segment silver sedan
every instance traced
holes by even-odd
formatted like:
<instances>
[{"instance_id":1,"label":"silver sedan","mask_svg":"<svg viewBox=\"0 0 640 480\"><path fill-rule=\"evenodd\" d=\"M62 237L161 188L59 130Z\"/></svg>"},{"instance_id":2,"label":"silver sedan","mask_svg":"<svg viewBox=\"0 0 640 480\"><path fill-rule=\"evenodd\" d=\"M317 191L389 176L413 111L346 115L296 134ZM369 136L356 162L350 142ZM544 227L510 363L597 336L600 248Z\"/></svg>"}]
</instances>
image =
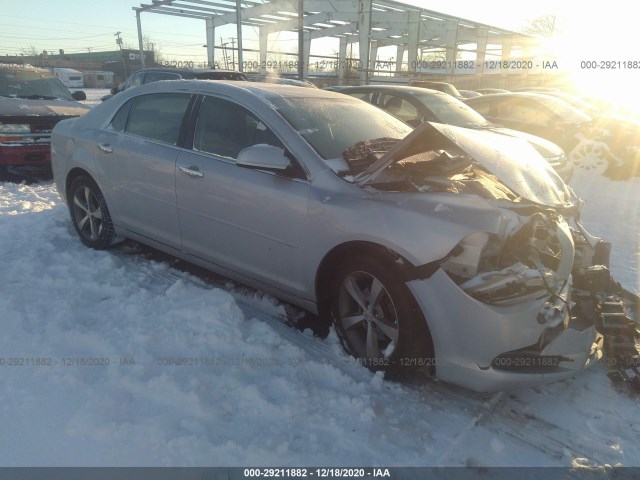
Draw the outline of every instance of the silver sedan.
<instances>
[{"instance_id":1,"label":"silver sedan","mask_svg":"<svg viewBox=\"0 0 640 480\"><path fill-rule=\"evenodd\" d=\"M187 80L151 83L118 95L80 118L58 123L52 135L52 162L57 189L70 208L71 219L82 243L101 250L126 236L269 293L332 321L345 349L369 368L393 372L425 366L441 379L478 390L494 390L564 378L589 365L601 355L594 322L573 316L568 309L582 298L572 287L572 272L587 268L602 255L603 242L585 232L577 219L579 205L569 189L533 148L521 141L496 134L431 123L412 128L383 111L358 100L333 92L271 84Z\"/></svg>"}]
</instances>

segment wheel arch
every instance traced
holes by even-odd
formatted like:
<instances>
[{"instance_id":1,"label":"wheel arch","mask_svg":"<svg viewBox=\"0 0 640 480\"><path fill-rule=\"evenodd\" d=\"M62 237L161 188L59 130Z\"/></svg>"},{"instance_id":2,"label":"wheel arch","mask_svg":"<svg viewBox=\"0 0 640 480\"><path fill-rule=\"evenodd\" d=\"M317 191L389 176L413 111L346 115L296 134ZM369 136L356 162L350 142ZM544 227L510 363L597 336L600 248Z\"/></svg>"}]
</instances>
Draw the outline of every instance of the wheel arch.
<instances>
[{"instance_id":1,"label":"wheel arch","mask_svg":"<svg viewBox=\"0 0 640 480\"><path fill-rule=\"evenodd\" d=\"M399 274L406 282L413 279L429 277L439 268L439 262L433 262L420 266L416 266L394 250L379 244L367 241L349 241L336 246L325 255L319 265L315 280L315 292L319 316L326 318L330 318L330 290L327 286L333 273L343 259L352 256L368 255L381 261L391 268L395 268ZM428 319L425 317L431 343L429 346L430 352L434 352L433 340L431 338Z\"/></svg>"},{"instance_id":2,"label":"wheel arch","mask_svg":"<svg viewBox=\"0 0 640 480\"><path fill-rule=\"evenodd\" d=\"M71 185L75 179L81 176L85 176L91 179L95 184L95 180L89 172L82 168L78 167L73 167L67 174L65 182L65 196L67 199L67 204L69 201L69 190Z\"/></svg>"}]
</instances>

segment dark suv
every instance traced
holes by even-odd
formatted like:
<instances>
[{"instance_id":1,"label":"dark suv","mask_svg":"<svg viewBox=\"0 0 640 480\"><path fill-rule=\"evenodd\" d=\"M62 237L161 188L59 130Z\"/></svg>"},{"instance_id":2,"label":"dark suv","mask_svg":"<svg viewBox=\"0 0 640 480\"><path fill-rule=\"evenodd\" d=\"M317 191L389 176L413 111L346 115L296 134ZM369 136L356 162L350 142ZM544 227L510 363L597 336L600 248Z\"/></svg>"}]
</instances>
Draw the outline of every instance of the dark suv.
<instances>
[{"instance_id":1,"label":"dark suv","mask_svg":"<svg viewBox=\"0 0 640 480\"><path fill-rule=\"evenodd\" d=\"M133 74L122 84L118 87L113 87L111 90L112 95L108 95L100 99L104 101L116 94L130 88L157 81L164 80L196 79L213 80L248 80L243 73L232 70L216 70L204 68L182 68L160 67L151 67L139 70Z\"/></svg>"},{"instance_id":2,"label":"dark suv","mask_svg":"<svg viewBox=\"0 0 640 480\"><path fill-rule=\"evenodd\" d=\"M7 167L25 167L46 170L50 169L50 135L55 124L62 120L79 116L87 112L90 108L76 101L86 99L85 93L79 90L73 94L48 70L25 65L9 64L0 64L0 177L7 173Z\"/></svg>"}]
</instances>

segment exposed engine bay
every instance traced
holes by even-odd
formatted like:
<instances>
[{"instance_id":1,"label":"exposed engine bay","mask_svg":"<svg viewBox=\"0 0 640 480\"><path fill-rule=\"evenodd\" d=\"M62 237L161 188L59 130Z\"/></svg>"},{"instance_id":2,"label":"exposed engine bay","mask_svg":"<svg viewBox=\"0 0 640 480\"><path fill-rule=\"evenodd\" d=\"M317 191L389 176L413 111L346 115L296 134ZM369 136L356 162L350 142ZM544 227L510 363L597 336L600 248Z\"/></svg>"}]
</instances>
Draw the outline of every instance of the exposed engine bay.
<instances>
[{"instance_id":1,"label":"exposed engine bay","mask_svg":"<svg viewBox=\"0 0 640 480\"><path fill-rule=\"evenodd\" d=\"M493 161L477 161L482 151L475 151L473 156L464 149L464 138L458 138L456 132L443 131L449 142L431 131L437 148L421 150L413 144L406 148L391 162L370 176L363 187L377 191L412 193L445 193L480 196L507 213L510 219L507 231L502 235L487 231L479 231L467 236L439 263L439 267L468 295L484 304L499 307L516 307L532 301L543 302L537 317L538 324L545 327L537 343L496 357L492 363L492 368L514 371L549 372L573 360L554 353L553 340L570 328L579 332L595 326L608 358L612 377L623 380L640 392L640 358L635 339L640 337L637 325L629 316L623 300L621 287L611 278L608 268L611 245L587 232L580 222L581 200L560 180L554 193L543 189L556 179L552 176L532 181L511 171L510 165L501 165L501 152L495 153ZM401 148L389 139L379 139L354 146L343 155L353 174L363 176L386 156L385 150ZM549 200L543 205L538 199Z\"/></svg>"}]
</instances>

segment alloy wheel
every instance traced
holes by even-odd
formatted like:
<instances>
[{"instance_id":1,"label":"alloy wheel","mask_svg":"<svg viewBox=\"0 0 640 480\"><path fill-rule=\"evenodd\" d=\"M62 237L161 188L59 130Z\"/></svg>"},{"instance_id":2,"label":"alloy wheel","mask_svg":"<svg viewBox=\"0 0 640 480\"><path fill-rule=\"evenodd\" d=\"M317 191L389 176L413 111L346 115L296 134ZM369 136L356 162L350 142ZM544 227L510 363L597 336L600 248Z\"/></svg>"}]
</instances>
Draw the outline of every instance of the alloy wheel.
<instances>
[{"instance_id":1,"label":"alloy wheel","mask_svg":"<svg viewBox=\"0 0 640 480\"><path fill-rule=\"evenodd\" d=\"M370 273L359 271L347 275L341 283L338 302L338 319L344 332L359 358L371 359L390 356L397 345L399 330L398 315L391 296L381 281Z\"/></svg>"},{"instance_id":2,"label":"alloy wheel","mask_svg":"<svg viewBox=\"0 0 640 480\"><path fill-rule=\"evenodd\" d=\"M103 226L104 214L96 195L89 186L84 185L75 191L73 201L73 212L75 221L78 229L82 236L88 240L95 241L99 239Z\"/></svg>"}]
</instances>

